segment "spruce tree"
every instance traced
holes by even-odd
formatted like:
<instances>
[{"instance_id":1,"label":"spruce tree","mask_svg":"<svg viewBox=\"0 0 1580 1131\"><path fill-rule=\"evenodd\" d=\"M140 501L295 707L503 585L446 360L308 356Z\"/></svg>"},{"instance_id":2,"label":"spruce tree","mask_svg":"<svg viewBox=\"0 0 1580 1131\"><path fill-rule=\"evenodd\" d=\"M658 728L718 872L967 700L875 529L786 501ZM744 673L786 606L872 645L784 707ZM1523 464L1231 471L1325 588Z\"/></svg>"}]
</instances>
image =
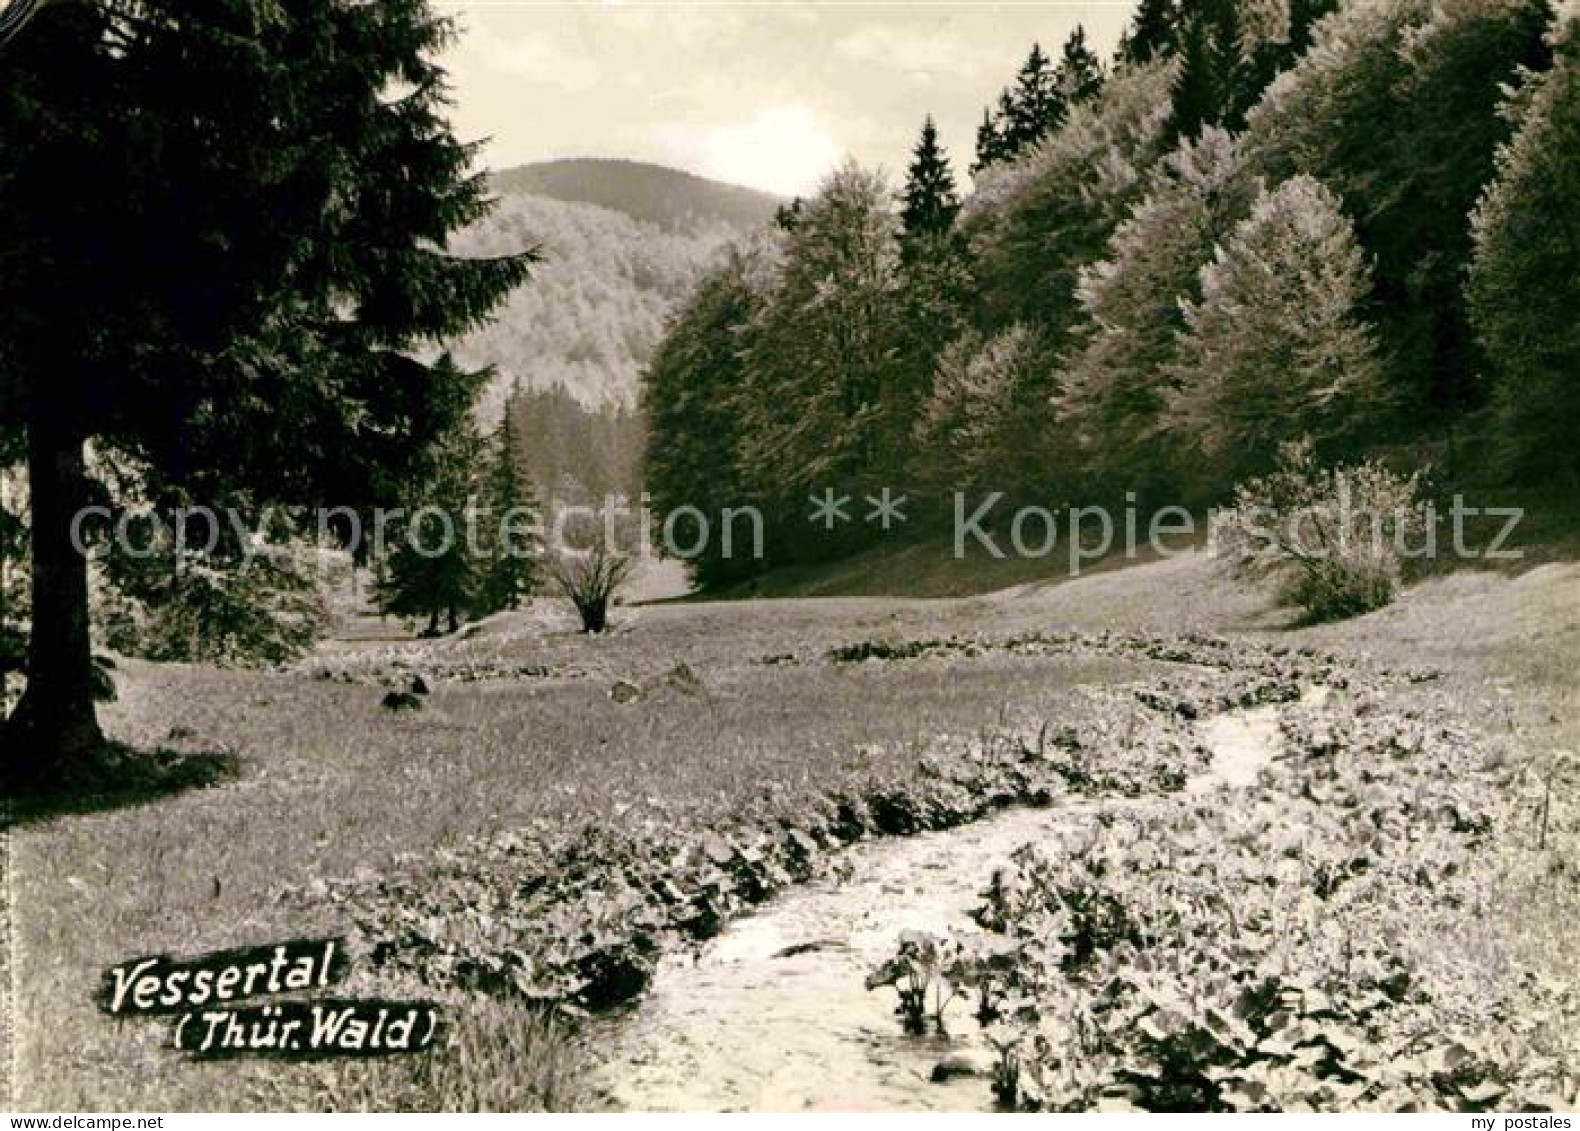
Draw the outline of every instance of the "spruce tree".
<instances>
[{"instance_id":1,"label":"spruce tree","mask_svg":"<svg viewBox=\"0 0 1580 1131\"><path fill-rule=\"evenodd\" d=\"M103 548L96 576L102 583L94 607L94 628L108 646L118 653L163 662L209 663L224 666L284 663L298 656L318 640L330 620L320 583L318 551L308 542L310 523L244 514L248 529L267 527L265 540L245 543L230 520L222 520L212 539L200 523L188 531L184 544L176 541L172 527L161 522L141 524L124 545L112 541ZM108 462L104 453L95 452L96 463ZM116 497L127 500L135 497L118 489Z\"/></svg>"},{"instance_id":2,"label":"spruce tree","mask_svg":"<svg viewBox=\"0 0 1580 1131\"><path fill-rule=\"evenodd\" d=\"M543 550L538 534L543 518L518 437L516 419L519 409L518 395L512 395L506 402L504 413L491 439L481 498L482 548L488 557L481 567L477 605L480 613L517 609L537 588L537 564Z\"/></svg>"},{"instance_id":3,"label":"spruce tree","mask_svg":"<svg viewBox=\"0 0 1580 1131\"><path fill-rule=\"evenodd\" d=\"M26 434L32 521L32 615L26 690L0 741L8 787L53 790L92 787L106 764L93 702L87 562L72 544L71 521L91 496L83 452L92 438L137 456L148 465L154 499L182 492L215 506L231 500L366 508L385 502L423 452L465 415L479 379L423 346L475 328L527 273L529 256L464 261L444 252L450 235L487 211L484 181L470 172L476 151L456 141L445 121L446 78L435 61L452 31L422 0L362 4L311 0L145 0L132 4L47 4L5 47L5 96L0 98L0 431Z\"/></svg>"},{"instance_id":4,"label":"spruce tree","mask_svg":"<svg viewBox=\"0 0 1580 1131\"><path fill-rule=\"evenodd\" d=\"M1003 159L1007 153L1003 136L1001 120L989 109L984 109L982 120L977 129L975 152L975 159L970 171L973 176Z\"/></svg>"},{"instance_id":5,"label":"spruce tree","mask_svg":"<svg viewBox=\"0 0 1580 1131\"><path fill-rule=\"evenodd\" d=\"M1060 74L1038 44L1034 43L1012 86L1000 92L996 110L986 111L976 137L976 159L971 171L974 175L990 166L1017 158L1059 126L1066 116L1069 103L1062 86Z\"/></svg>"},{"instance_id":6,"label":"spruce tree","mask_svg":"<svg viewBox=\"0 0 1580 1131\"><path fill-rule=\"evenodd\" d=\"M902 193L901 220L907 247L914 247L917 242L946 235L952 228L961 205L947 155L941 147L933 118L929 115L925 118Z\"/></svg>"},{"instance_id":7,"label":"spruce tree","mask_svg":"<svg viewBox=\"0 0 1580 1131\"><path fill-rule=\"evenodd\" d=\"M1175 93L1174 136L1194 139L1206 125L1218 125L1237 132L1244 127L1246 116L1275 77L1292 65L1310 46L1315 23L1338 5L1336 0L1268 0L1250 5L1239 0L1183 0L1178 10L1170 48L1181 58L1181 74Z\"/></svg>"},{"instance_id":8,"label":"spruce tree","mask_svg":"<svg viewBox=\"0 0 1580 1131\"><path fill-rule=\"evenodd\" d=\"M1225 122L1237 130L1243 127L1246 115L1277 76L1292 66L1311 47L1316 23L1338 7L1338 0L1286 0L1271 8L1273 17L1265 26L1249 28L1250 43L1245 53L1242 84Z\"/></svg>"},{"instance_id":9,"label":"spruce tree","mask_svg":"<svg viewBox=\"0 0 1580 1131\"><path fill-rule=\"evenodd\" d=\"M1142 0L1122 37L1117 54L1118 61L1131 65L1143 64L1165 54L1171 53L1177 48L1178 25L1177 0Z\"/></svg>"},{"instance_id":10,"label":"spruce tree","mask_svg":"<svg viewBox=\"0 0 1580 1131\"><path fill-rule=\"evenodd\" d=\"M1246 106L1240 104L1246 64L1242 54L1243 34L1238 0L1188 0L1184 7L1178 43L1181 70L1174 94L1174 115L1171 126L1174 137L1195 138L1206 125L1237 126Z\"/></svg>"},{"instance_id":11,"label":"spruce tree","mask_svg":"<svg viewBox=\"0 0 1580 1131\"><path fill-rule=\"evenodd\" d=\"M1003 128L1007 157L1019 156L1063 122L1068 106L1055 67L1035 42L1019 71L1004 107L1005 117Z\"/></svg>"},{"instance_id":12,"label":"spruce tree","mask_svg":"<svg viewBox=\"0 0 1580 1131\"><path fill-rule=\"evenodd\" d=\"M385 548L387 570L374 595L381 613L409 619L426 619L425 636L457 631L462 613L479 608L484 592L484 558L480 557L482 518L473 507L483 445L469 424L463 423L432 445L429 474L403 492L407 503L390 532L392 540Z\"/></svg>"},{"instance_id":13,"label":"spruce tree","mask_svg":"<svg viewBox=\"0 0 1580 1131\"><path fill-rule=\"evenodd\" d=\"M953 227L961 206L948 158L940 145L932 117L926 117L901 198L900 332L894 378L887 388L875 469L886 482L898 482L914 461L911 446L915 416L930 387L933 368L942 349L966 327L972 287L967 251Z\"/></svg>"},{"instance_id":14,"label":"spruce tree","mask_svg":"<svg viewBox=\"0 0 1580 1131\"><path fill-rule=\"evenodd\" d=\"M1057 72L1057 81L1062 99L1066 107L1086 102L1097 96L1103 87L1105 76L1101 60L1087 45L1084 29L1079 23L1065 42Z\"/></svg>"}]
</instances>

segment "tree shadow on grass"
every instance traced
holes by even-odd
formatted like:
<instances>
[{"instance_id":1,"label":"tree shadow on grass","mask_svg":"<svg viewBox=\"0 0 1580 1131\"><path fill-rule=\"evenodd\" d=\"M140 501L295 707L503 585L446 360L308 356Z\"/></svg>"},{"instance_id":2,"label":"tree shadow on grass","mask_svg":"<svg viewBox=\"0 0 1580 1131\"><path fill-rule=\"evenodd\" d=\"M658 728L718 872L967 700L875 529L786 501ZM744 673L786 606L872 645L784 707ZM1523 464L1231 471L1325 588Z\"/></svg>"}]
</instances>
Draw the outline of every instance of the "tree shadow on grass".
<instances>
[{"instance_id":1,"label":"tree shadow on grass","mask_svg":"<svg viewBox=\"0 0 1580 1131\"><path fill-rule=\"evenodd\" d=\"M1457 545L1450 509L1452 501L1438 500L1437 553L1407 563L1406 579L1415 582L1465 572L1493 572L1513 579L1545 565L1580 561L1580 487L1561 485L1540 488L1465 488L1462 495L1465 505L1475 508L1461 518Z\"/></svg>"},{"instance_id":2,"label":"tree shadow on grass","mask_svg":"<svg viewBox=\"0 0 1580 1131\"><path fill-rule=\"evenodd\" d=\"M106 742L94 765L59 792L0 795L0 831L68 815L87 814L144 805L185 792L236 780L241 775L241 759L232 752L193 753L161 748L145 751L117 742Z\"/></svg>"}]
</instances>

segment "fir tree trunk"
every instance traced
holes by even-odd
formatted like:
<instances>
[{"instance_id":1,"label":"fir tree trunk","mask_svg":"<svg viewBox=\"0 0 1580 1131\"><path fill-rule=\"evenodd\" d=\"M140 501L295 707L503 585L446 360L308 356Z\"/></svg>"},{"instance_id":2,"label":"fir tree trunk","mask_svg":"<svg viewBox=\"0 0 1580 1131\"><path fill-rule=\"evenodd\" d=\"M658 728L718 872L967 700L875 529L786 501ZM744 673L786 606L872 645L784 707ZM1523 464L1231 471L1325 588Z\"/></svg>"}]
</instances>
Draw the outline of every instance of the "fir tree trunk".
<instances>
[{"instance_id":1,"label":"fir tree trunk","mask_svg":"<svg viewBox=\"0 0 1580 1131\"><path fill-rule=\"evenodd\" d=\"M64 792L90 784L104 744L95 709L88 603L88 562L72 544L71 529L74 516L88 502L83 435L66 420L34 420L29 430L28 463L32 524L32 619L25 694L5 726L1 770L8 789L23 793Z\"/></svg>"}]
</instances>

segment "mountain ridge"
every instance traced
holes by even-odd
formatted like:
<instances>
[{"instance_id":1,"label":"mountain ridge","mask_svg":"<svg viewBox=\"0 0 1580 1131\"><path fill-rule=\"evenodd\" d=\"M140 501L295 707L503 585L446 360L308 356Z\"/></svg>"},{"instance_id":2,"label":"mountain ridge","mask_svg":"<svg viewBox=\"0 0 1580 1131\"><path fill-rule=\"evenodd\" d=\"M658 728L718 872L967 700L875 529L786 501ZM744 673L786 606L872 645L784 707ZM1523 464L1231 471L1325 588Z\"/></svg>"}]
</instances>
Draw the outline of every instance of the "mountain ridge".
<instances>
[{"instance_id":1,"label":"mountain ridge","mask_svg":"<svg viewBox=\"0 0 1580 1131\"><path fill-rule=\"evenodd\" d=\"M747 230L767 224L784 198L758 190L705 177L669 166L623 158L571 157L526 164L489 172L491 189L502 197L524 194L605 208L671 231L692 231L721 224Z\"/></svg>"},{"instance_id":2,"label":"mountain ridge","mask_svg":"<svg viewBox=\"0 0 1580 1131\"><path fill-rule=\"evenodd\" d=\"M455 238L452 250L472 256L504 255L535 247L542 257L528 282L508 298L493 320L451 344L463 365L495 367L495 377L478 397L477 418L487 425L498 419L508 392L518 380L526 390L564 389L591 412L632 408L638 403L641 374L669 319L728 246L767 224L780 201L770 195L661 166L619 159L569 158L490 173L495 208Z\"/></svg>"}]
</instances>

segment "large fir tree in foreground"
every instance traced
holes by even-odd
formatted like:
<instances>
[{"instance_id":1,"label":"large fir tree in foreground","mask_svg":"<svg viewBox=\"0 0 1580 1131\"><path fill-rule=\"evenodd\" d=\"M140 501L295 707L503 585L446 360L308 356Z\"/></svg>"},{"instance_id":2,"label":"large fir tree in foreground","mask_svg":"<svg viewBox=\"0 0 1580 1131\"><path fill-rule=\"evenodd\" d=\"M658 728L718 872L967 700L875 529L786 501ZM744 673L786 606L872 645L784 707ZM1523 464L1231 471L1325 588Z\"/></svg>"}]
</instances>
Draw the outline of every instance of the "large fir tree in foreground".
<instances>
[{"instance_id":1,"label":"large fir tree in foreground","mask_svg":"<svg viewBox=\"0 0 1580 1131\"><path fill-rule=\"evenodd\" d=\"M422 346L475 327L527 273L527 256L461 262L443 252L449 234L486 211L483 183L468 173L473 151L455 140L444 119L446 82L434 59L451 30L422 0L204 0L147 0L133 4L49 4L5 49L0 112L0 443L25 435L32 510L32 622L25 696L5 726L3 767L9 787L54 790L93 787L104 741L93 709L86 559L72 547L71 520L91 495L83 454L90 439L129 453L147 465L155 498L178 489L197 499L365 507L381 502L467 410L477 381Z\"/></svg>"},{"instance_id":2,"label":"large fir tree in foreground","mask_svg":"<svg viewBox=\"0 0 1580 1131\"><path fill-rule=\"evenodd\" d=\"M1087 102L1099 95L1106 75L1101 60L1089 47L1084 27L1078 24L1065 42L1057 72L1057 81L1060 93L1066 104L1072 106Z\"/></svg>"}]
</instances>

